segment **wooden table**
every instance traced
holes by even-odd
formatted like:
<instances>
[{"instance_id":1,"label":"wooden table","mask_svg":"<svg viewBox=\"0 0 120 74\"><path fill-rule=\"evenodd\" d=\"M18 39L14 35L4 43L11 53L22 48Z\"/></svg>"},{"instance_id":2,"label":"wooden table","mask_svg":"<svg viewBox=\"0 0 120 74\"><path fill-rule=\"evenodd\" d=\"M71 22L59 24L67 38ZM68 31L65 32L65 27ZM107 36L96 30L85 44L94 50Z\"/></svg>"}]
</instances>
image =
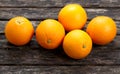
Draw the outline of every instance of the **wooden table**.
<instances>
[{"instance_id":1,"label":"wooden table","mask_svg":"<svg viewBox=\"0 0 120 74\"><path fill-rule=\"evenodd\" d=\"M0 0L0 74L120 74L120 0ZM20 15L20 16L24 16L31 20L34 26L35 29L37 25L38 25L40 21L49 18L56 19L57 21L57 17L59 10L65 5L69 3L78 3L82 5L86 10L88 14L88 23L94 16L105 15L111 17L116 21L117 25L117 31L118 29L117 35L113 42L105 46L99 46L93 45L93 49L91 53L87 58L80 60L74 60L66 56L61 46L55 50L50 51L44 49L38 45L34 36L30 43L24 46L20 47L15 46L9 43L6 39L4 35L4 28L7 21L11 18Z\"/></svg>"}]
</instances>

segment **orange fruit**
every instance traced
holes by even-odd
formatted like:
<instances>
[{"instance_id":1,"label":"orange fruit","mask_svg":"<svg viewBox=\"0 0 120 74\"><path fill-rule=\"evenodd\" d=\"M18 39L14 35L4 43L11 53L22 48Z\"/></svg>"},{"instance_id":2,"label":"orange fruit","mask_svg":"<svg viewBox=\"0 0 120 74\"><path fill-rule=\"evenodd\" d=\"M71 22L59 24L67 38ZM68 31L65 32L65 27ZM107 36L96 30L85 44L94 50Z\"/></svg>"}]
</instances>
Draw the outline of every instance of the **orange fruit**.
<instances>
[{"instance_id":1,"label":"orange fruit","mask_svg":"<svg viewBox=\"0 0 120 74\"><path fill-rule=\"evenodd\" d=\"M58 15L58 19L61 24L62 22L62 24L64 27L66 31L70 31L75 29L79 29L83 28L83 27L85 24L87 20L87 14L83 7L81 5L77 4L69 4L67 5L61 9Z\"/></svg>"},{"instance_id":2,"label":"orange fruit","mask_svg":"<svg viewBox=\"0 0 120 74\"><path fill-rule=\"evenodd\" d=\"M114 21L113 19L112 21L112 18L105 16L98 16L94 18L93 18L89 23L86 30L87 32L90 36L95 44L101 45L105 45L109 43L115 38L117 31L116 25Z\"/></svg>"},{"instance_id":3,"label":"orange fruit","mask_svg":"<svg viewBox=\"0 0 120 74\"><path fill-rule=\"evenodd\" d=\"M15 17L9 20L5 27L5 35L8 41L13 44L19 46L27 44L31 39L33 35L34 31L34 29L31 22L26 18L21 16L16 16L18 17Z\"/></svg>"},{"instance_id":4,"label":"orange fruit","mask_svg":"<svg viewBox=\"0 0 120 74\"><path fill-rule=\"evenodd\" d=\"M70 57L74 59L83 59L84 58L91 52L92 48L92 41L89 35L85 32L81 30L73 30L69 32L65 37L63 41L63 48L66 54Z\"/></svg>"},{"instance_id":5,"label":"orange fruit","mask_svg":"<svg viewBox=\"0 0 120 74\"><path fill-rule=\"evenodd\" d=\"M50 49L54 49L58 47L61 43L65 35L65 31L63 26L57 21L52 19L47 19L43 21L37 26L36 33L36 37L37 41L43 48Z\"/></svg>"}]
</instances>

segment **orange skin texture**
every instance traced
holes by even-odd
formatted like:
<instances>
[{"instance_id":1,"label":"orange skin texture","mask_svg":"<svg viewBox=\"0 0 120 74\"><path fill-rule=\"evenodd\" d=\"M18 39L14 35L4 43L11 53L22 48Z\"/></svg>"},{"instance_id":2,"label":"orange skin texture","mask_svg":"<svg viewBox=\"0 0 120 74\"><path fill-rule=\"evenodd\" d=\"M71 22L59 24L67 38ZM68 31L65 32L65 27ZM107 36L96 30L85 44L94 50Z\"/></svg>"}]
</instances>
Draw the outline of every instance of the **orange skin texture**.
<instances>
[{"instance_id":1,"label":"orange skin texture","mask_svg":"<svg viewBox=\"0 0 120 74\"><path fill-rule=\"evenodd\" d=\"M112 18L105 16L98 16L94 18L93 18L88 25L86 30L88 34L89 34L93 41L93 43L100 45L105 45L109 43L115 38L117 31L116 25L114 21L113 19L112 21Z\"/></svg>"},{"instance_id":2,"label":"orange skin texture","mask_svg":"<svg viewBox=\"0 0 120 74\"><path fill-rule=\"evenodd\" d=\"M87 14L83 7L81 5L77 4L69 4L67 5L61 9L58 15L58 19L60 23L61 22L64 27L66 31L70 31L76 29L82 29L85 24L87 20Z\"/></svg>"},{"instance_id":3,"label":"orange skin texture","mask_svg":"<svg viewBox=\"0 0 120 74\"><path fill-rule=\"evenodd\" d=\"M74 59L82 59L86 57L86 55L87 57L90 52L91 52L92 48L92 41L89 35L85 32L81 30L72 30L74 31L70 31L65 37L63 41L63 48L66 54L70 57Z\"/></svg>"},{"instance_id":4,"label":"orange skin texture","mask_svg":"<svg viewBox=\"0 0 120 74\"><path fill-rule=\"evenodd\" d=\"M15 17L9 20L5 27L5 35L8 41L13 44L17 46L19 46L27 44L31 39L34 33L34 29L31 22L26 18L24 17L19 16Z\"/></svg>"},{"instance_id":5,"label":"orange skin texture","mask_svg":"<svg viewBox=\"0 0 120 74\"><path fill-rule=\"evenodd\" d=\"M47 19L43 21L38 25L38 26L36 30L36 37L37 41L43 48L50 49L54 49L58 47L61 43L62 42L65 35L65 31L63 26L61 25L62 24L57 21L52 19Z\"/></svg>"}]
</instances>

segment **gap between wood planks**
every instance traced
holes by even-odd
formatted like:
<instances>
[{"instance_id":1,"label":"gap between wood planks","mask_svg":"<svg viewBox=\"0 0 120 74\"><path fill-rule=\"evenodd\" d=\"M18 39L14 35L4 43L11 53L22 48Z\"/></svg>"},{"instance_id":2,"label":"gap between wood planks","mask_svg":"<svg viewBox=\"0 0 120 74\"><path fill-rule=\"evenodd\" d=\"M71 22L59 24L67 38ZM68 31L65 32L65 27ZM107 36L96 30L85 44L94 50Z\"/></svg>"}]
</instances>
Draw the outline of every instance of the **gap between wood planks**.
<instances>
[{"instance_id":1,"label":"gap between wood planks","mask_svg":"<svg viewBox=\"0 0 120 74\"><path fill-rule=\"evenodd\" d=\"M65 6L54 6L46 7L42 6L44 7L36 6L0 6L0 8L39 8L37 9L42 8L61 8ZM117 7L103 7L105 6L101 7L97 7L95 6L89 7L83 6L83 8L92 8L96 9L101 8L113 9L117 9L120 8L119 6Z\"/></svg>"},{"instance_id":2,"label":"gap between wood planks","mask_svg":"<svg viewBox=\"0 0 120 74\"><path fill-rule=\"evenodd\" d=\"M120 64L73 64L75 65L71 64L0 64L0 66L120 66Z\"/></svg>"}]
</instances>

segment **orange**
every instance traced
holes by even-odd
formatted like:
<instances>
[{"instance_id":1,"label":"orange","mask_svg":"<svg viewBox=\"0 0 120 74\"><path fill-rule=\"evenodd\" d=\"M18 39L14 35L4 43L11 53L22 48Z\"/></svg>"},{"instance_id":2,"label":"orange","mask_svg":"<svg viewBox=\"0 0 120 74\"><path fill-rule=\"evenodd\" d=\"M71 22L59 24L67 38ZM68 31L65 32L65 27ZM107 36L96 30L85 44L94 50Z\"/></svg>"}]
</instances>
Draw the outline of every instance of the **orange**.
<instances>
[{"instance_id":1,"label":"orange","mask_svg":"<svg viewBox=\"0 0 120 74\"><path fill-rule=\"evenodd\" d=\"M58 19L61 24L62 22L62 24L64 27L66 31L70 31L75 29L79 29L83 28L83 27L85 24L87 20L87 14L83 7L81 5L77 4L69 4L67 5L61 9L58 15Z\"/></svg>"},{"instance_id":2,"label":"orange","mask_svg":"<svg viewBox=\"0 0 120 74\"><path fill-rule=\"evenodd\" d=\"M86 29L87 32L90 36L95 44L101 45L105 45L109 43L115 38L117 31L116 25L114 21L115 20L111 20L113 19L107 16L98 16L94 18L89 22L89 23L87 27L87 31Z\"/></svg>"},{"instance_id":3,"label":"orange","mask_svg":"<svg viewBox=\"0 0 120 74\"><path fill-rule=\"evenodd\" d=\"M91 52L92 48L92 41L89 35L85 32L81 30L72 30L74 31L70 31L65 37L63 41L63 48L66 54L70 57L74 59L83 59L84 58Z\"/></svg>"},{"instance_id":4,"label":"orange","mask_svg":"<svg viewBox=\"0 0 120 74\"><path fill-rule=\"evenodd\" d=\"M21 16L16 16L18 17L15 17L9 20L5 27L5 35L8 41L13 44L19 46L27 44L31 39L33 35L34 31L34 29L31 22L26 18Z\"/></svg>"},{"instance_id":5,"label":"orange","mask_svg":"<svg viewBox=\"0 0 120 74\"><path fill-rule=\"evenodd\" d=\"M58 47L61 43L65 35L65 31L63 26L57 21L53 19L47 19L43 21L37 26L36 33L36 37L37 41L43 48L50 49L54 49Z\"/></svg>"}]
</instances>

